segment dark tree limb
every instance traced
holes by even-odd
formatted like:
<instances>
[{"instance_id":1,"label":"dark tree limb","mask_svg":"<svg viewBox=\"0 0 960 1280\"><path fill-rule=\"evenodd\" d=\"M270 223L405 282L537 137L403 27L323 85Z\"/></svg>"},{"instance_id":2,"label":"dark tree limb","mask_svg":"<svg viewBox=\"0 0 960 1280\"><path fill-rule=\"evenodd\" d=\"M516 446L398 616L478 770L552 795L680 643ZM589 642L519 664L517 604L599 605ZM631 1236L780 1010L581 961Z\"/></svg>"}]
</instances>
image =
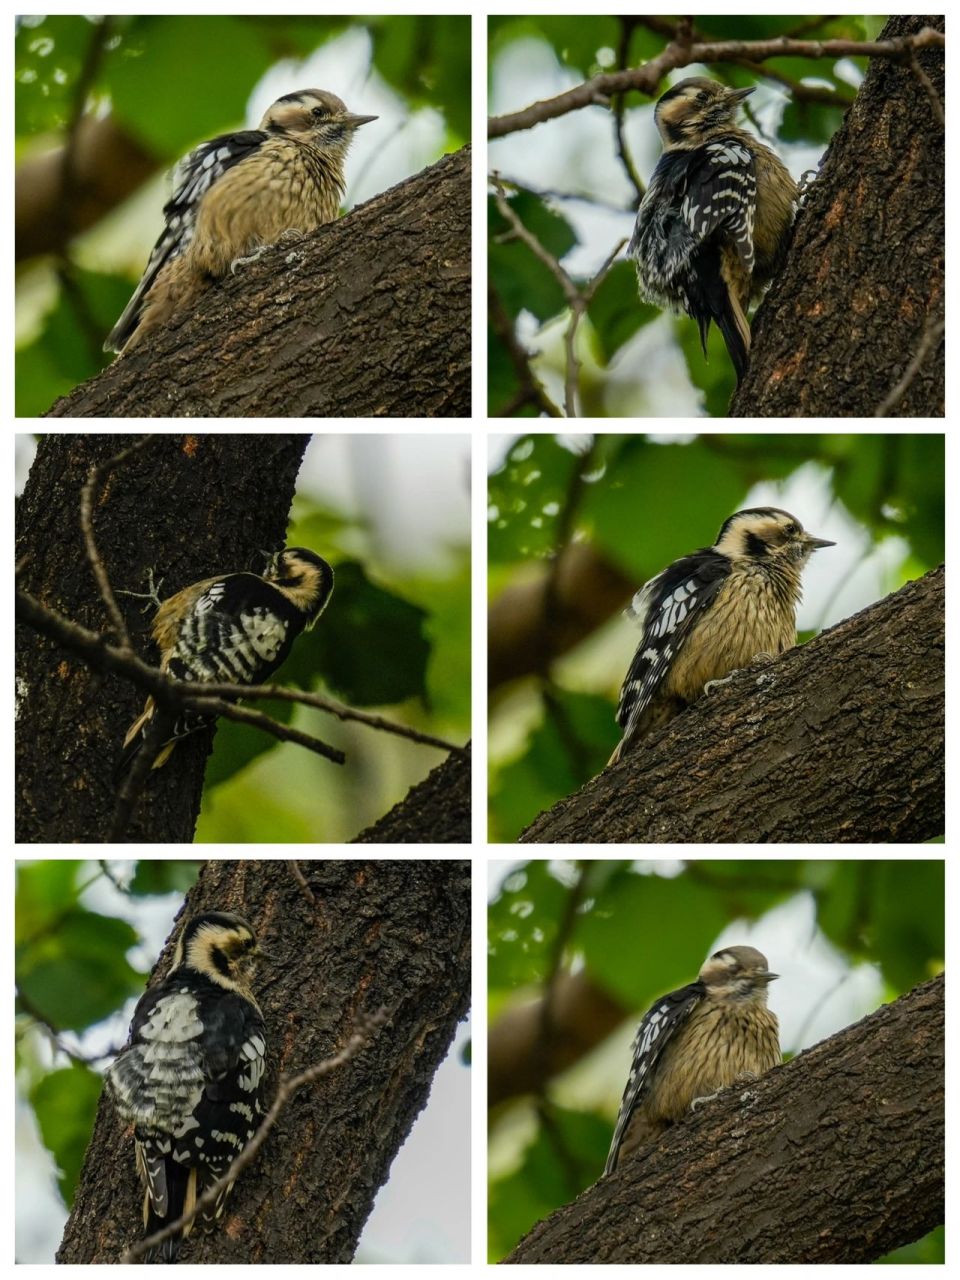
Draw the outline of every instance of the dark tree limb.
<instances>
[{"instance_id":1,"label":"dark tree limb","mask_svg":"<svg viewBox=\"0 0 960 1280\"><path fill-rule=\"evenodd\" d=\"M300 868L318 905L311 906L284 861L207 862L186 906L186 914L214 909L239 911L249 919L276 962L262 968L255 985L268 1030L267 1098L275 1097L279 1074L291 1076L338 1053L368 1017L385 1008L390 1018L350 1060L289 1099L251 1168L244 1171L229 1200L221 1227L207 1235L193 1233L180 1254L184 1264L349 1263L377 1192L428 1095L434 1075L469 1004L471 899L469 861L300 861ZM102 1097L71 1214L58 1255L60 1263L115 1263L143 1232L131 1136L107 1099ZM172 936L154 976L164 971L171 953ZM463 1116L464 1141L470 1116Z\"/></svg>"},{"instance_id":2,"label":"dark tree limb","mask_svg":"<svg viewBox=\"0 0 960 1280\"><path fill-rule=\"evenodd\" d=\"M569 1204L538 1224L504 1261L515 1264L755 1264L868 1263L924 1235L944 1222L944 980L942 974L747 1086L732 1088L681 1122Z\"/></svg>"},{"instance_id":3,"label":"dark tree limb","mask_svg":"<svg viewBox=\"0 0 960 1280\"><path fill-rule=\"evenodd\" d=\"M470 151L464 148L303 239L284 241L209 290L192 313L57 402L47 416L136 417L468 417L470 413L471 293Z\"/></svg>"},{"instance_id":4,"label":"dark tree limb","mask_svg":"<svg viewBox=\"0 0 960 1280\"><path fill-rule=\"evenodd\" d=\"M469 745L436 766L426 779L411 789L406 797L375 823L354 838L353 843L407 844L471 843L471 787L472 769Z\"/></svg>"},{"instance_id":5,"label":"dark tree limb","mask_svg":"<svg viewBox=\"0 0 960 1280\"><path fill-rule=\"evenodd\" d=\"M801 209L787 262L756 315L750 369L732 401L731 414L737 417L866 416L942 417L944 413L944 136L941 105L944 91L944 50L935 44L901 59L874 59L854 103L829 148ZM891 17L881 37L910 38L927 26L943 29L944 17Z\"/></svg>"},{"instance_id":6,"label":"dark tree limb","mask_svg":"<svg viewBox=\"0 0 960 1280\"><path fill-rule=\"evenodd\" d=\"M521 842L812 842L924 841L942 834L944 821L944 574L942 566L772 663L737 673L729 684L704 697L623 760L538 817L520 837Z\"/></svg>"}]
</instances>

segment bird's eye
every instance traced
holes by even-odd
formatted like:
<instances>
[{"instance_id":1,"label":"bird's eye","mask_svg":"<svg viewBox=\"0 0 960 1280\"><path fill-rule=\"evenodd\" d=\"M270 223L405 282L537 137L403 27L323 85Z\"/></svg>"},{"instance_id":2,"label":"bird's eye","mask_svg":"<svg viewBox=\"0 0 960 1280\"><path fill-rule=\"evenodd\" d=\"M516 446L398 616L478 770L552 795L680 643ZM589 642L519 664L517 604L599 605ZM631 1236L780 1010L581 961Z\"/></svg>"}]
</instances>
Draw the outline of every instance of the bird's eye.
<instances>
[{"instance_id":1,"label":"bird's eye","mask_svg":"<svg viewBox=\"0 0 960 1280\"><path fill-rule=\"evenodd\" d=\"M711 96L708 91L701 91L697 96L697 101L702 104L704 104L708 102Z\"/></svg>"},{"instance_id":2,"label":"bird's eye","mask_svg":"<svg viewBox=\"0 0 960 1280\"><path fill-rule=\"evenodd\" d=\"M324 118L328 113L324 107L316 106L311 111L312 116L316 119Z\"/></svg>"},{"instance_id":3,"label":"bird's eye","mask_svg":"<svg viewBox=\"0 0 960 1280\"><path fill-rule=\"evenodd\" d=\"M796 536L800 531L799 526L795 523L790 523L785 526L785 531L788 536Z\"/></svg>"}]
</instances>

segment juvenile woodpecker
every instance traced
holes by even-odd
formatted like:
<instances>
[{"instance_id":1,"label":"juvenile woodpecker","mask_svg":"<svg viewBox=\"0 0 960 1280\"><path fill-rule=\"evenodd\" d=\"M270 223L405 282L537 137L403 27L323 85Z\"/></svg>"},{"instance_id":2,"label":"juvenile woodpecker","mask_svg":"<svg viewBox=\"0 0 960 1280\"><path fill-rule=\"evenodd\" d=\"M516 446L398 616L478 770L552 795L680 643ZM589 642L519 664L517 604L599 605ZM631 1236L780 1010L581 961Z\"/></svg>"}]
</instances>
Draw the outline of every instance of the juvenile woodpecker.
<instances>
[{"instance_id":1,"label":"juvenile woodpecker","mask_svg":"<svg viewBox=\"0 0 960 1280\"><path fill-rule=\"evenodd\" d=\"M714 546L698 550L674 562L640 589L625 613L641 629L642 637L622 686L617 717L623 736L608 764L614 764L653 730L665 724L701 695L706 685L748 665L758 657L779 655L796 644L796 607L801 597L801 572L813 550L836 544L805 532L796 517L775 507L740 510L723 523Z\"/></svg>"},{"instance_id":2,"label":"juvenile woodpecker","mask_svg":"<svg viewBox=\"0 0 960 1280\"><path fill-rule=\"evenodd\" d=\"M767 1007L767 985L779 976L770 972L766 958L752 946L732 946L715 953L702 967L697 981L659 998L641 1020L633 1045L633 1060L604 1172L610 1174L624 1156L687 1114L698 1100L706 1099L739 1081L757 1078L781 1062L777 1018Z\"/></svg>"},{"instance_id":3,"label":"juvenile woodpecker","mask_svg":"<svg viewBox=\"0 0 960 1280\"><path fill-rule=\"evenodd\" d=\"M257 129L221 135L198 146L180 161L173 175L174 194L164 208L165 228L152 252L141 281L105 343L105 351L129 351L147 335L190 306L214 282L227 274L234 264L252 256L287 232L307 233L336 219L345 190L344 161L356 128L378 117L351 113L337 96L321 90L309 89L282 96L268 109Z\"/></svg>"},{"instance_id":4,"label":"juvenile woodpecker","mask_svg":"<svg viewBox=\"0 0 960 1280\"><path fill-rule=\"evenodd\" d=\"M179 681L255 684L265 683L286 659L298 634L314 626L332 595L334 577L331 565L311 551L298 547L281 550L262 576L244 572L209 578L185 588L161 603L152 622L152 633L161 655L160 669ZM158 713L164 718L159 750L151 768L164 765L178 740L210 724L211 717L194 712L172 713L158 709L151 695L143 711L127 732L115 777L122 777L143 745L147 728Z\"/></svg>"},{"instance_id":5,"label":"juvenile woodpecker","mask_svg":"<svg viewBox=\"0 0 960 1280\"><path fill-rule=\"evenodd\" d=\"M751 336L746 310L781 267L795 212L798 188L785 166L770 148L734 123L737 109L754 88L731 89L711 79L696 76L677 83L660 98L655 109L655 120L664 148L639 209L627 254L635 259L641 295L660 306L685 312L697 321L704 354L711 320L719 327L740 382L748 366Z\"/></svg>"},{"instance_id":6,"label":"juvenile woodpecker","mask_svg":"<svg viewBox=\"0 0 960 1280\"><path fill-rule=\"evenodd\" d=\"M144 1187L143 1219L147 1237L193 1208L205 1189L222 1176L256 1131L262 1118L265 1033L262 1015L251 989L257 959L262 956L252 927L238 915L213 912L192 917L181 931L168 977L142 995L132 1019L129 1043L106 1072L106 1084L122 1120L134 1126L137 1171ZM182 1236L173 1236L147 1253L147 1262L175 1262ZM222 1215L231 1182L197 1220L209 1227Z\"/></svg>"}]
</instances>

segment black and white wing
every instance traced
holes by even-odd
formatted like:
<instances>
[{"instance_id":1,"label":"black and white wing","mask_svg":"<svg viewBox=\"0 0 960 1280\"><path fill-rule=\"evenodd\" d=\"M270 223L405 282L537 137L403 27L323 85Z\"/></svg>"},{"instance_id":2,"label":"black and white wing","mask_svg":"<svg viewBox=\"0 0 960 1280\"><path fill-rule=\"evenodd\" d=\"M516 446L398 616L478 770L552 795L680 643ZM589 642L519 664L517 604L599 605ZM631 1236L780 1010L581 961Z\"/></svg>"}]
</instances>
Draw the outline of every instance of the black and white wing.
<instances>
[{"instance_id":1,"label":"black and white wing","mask_svg":"<svg viewBox=\"0 0 960 1280\"><path fill-rule=\"evenodd\" d=\"M604 1172L608 1174L616 1167L619 1151L636 1109L640 1105L665 1048L687 1020L704 994L703 983L695 982L668 994L659 999L644 1016L640 1023L633 1043L631 1071L625 1088Z\"/></svg>"},{"instance_id":2,"label":"black and white wing","mask_svg":"<svg viewBox=\"0 0 960 1280\"><path fill-rule=\"evenodd\" d=\"M641 629L642 637L622 686L617 715L625 743L631 738L642 717L657 693L683 645L700 619L713 602L730 568L729 558L707 548L679 560L642 586L625 612Z\"/></svg>"}]
</instances>

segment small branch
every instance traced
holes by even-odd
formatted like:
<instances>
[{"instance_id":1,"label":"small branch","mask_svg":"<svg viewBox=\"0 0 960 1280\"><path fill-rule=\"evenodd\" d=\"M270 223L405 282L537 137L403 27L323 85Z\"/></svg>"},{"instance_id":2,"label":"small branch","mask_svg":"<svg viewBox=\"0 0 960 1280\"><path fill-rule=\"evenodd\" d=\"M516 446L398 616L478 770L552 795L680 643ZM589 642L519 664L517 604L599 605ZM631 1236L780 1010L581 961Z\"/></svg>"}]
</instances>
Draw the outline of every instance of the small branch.
<instances>
[{"instance_id":1,"label":"small branch","mask_svg":"<svg viewBox=\"0 0 960 1280\"><path fill-rule=\"evenodd\" d=\"M511 416L527 404L533 404L549 417L561 418L564 414L547 393L532 367L532 354L518 341L514 326L492 282L488 286L488 319L494 331L506 350L513 364L520 383L520 391L509 407L502 410L504 416Z\"/></svg>"},{"instance_id":2,"label":"small branch","mask_svg":"<svg viewBox=\"0 0 960 1280\"><path fill-rule=\"evenodd\" d=\"M584 286L578 286L559 261L522 222L508 201L499 175L494 173L491 178L498 210L511 229L510 236L522 241L555 278L560 286L571 313L564 335L565 361L564 400L564 417L577 417L576 397L579 384L579 365L575 343L578 326L599 286L626 242L622 240L618 243L597 274Z\"/></svg>"},{"instance_id":3,"label":"small branch","mask_svg":"<svg viewBox=\"0 0 960 1280\"><path fill-rule=\"evenodd\" d=\"M633 207L637 210L645 194L645 188L626 143L624 132L624 119L626 94L622 92L614 97L613 116L615 140L618 155L627 177L634 188L636 197ZM619 19L621 31L618 53L617 66L620 71L628 69L630 37L637 22L637 18L621 15Z\"/></svg>"},{"instance_id":4,"label":"small branch","mask_svg":"<svg viewBox=\"0 0 960 1280\"><path fill-rule=\"evenodd\" d=\"M93 504L100 484L106 475L152 442L163 437L149 434L102 463L91 467L81 493L80 504L80 524L87 556L121 650L132 653L133 648L123 616L116 601L107 573L96 544L93 528Z\"/></svg>"},{"instance_id":5,"label":"small branch","mask_svg":"<svg viewBox=\"0 0 960 1280\"><path fill-rule=\"evenodd\" d=\"M184 697L183 704L185 708L207 715L211 715L249 725L258 728L280 740L294 742L337 764L344 765L346 758L344 752L311 735L274 720L263 712L243 707L225 699L205 695Z\"/></svg>"},{"instance_id":6,"label":"small branch","mask_svg":"<svg viewBox=\"0 0 960 1280\"><path fill-rule=\"evenodd\" d=\"M915 49L911 49L907 58L906 63L915 77L920 83L928 97L934 117L941 129L945 129L945 115L943 106L937 90L928 74L923 69L916 55Z\"/></svg>"},{"instance_id":7,"label":"small branch","mask_svg":"<svg viewBox=\"0 0 960 1280\"><path fill-rule=\"evenodd\" d=\"M251 1164L286 1104L296 1092L347 1063L364 1047L374 1031L388 1021L387 1011L381 1008L367 1019L350 1037L342 1049L332 1056L317 1063L295 1076L281 1077L274 1101L254 1136L233 1161L227 1171L198 1198L192 1210L166 1224L162 1229L139 1241L124 1253L119 1262L126 1264L135 1262L149 1251L181 1231L206 1209L213 1205L222 1191L236 1181L241 1172Z\"/></svg>"},{"instance_id":8,"label":"small branch","mask_svg":"<svg viewBox=\"0 0 960 1280\"><path fill-rule=\"evenodd\" d=\"M814 59L852 57L879 57L894 60L905 60L917 49L945 47L945 35L927 27L915 35L883 41L861 42L845 40L809 41L783 38L755 41L683 42L678 28L677 37L659 54L641 67L598 75L553 98L536 102L516 112L488 120L488 137L492 139L509 135L590 105L605 102L618 93L637 91L652 98L667 72L696 63L738 62L744 59L756 64L777 57L796 57Z\"/></svg>"},{"instance_id":9,"label":"small branch","mask_svg":"<svg viewBox=\"0 0 960 1280\"><path fill-rule=\"evenodd\" d=\"M297 860L288 860L287 865L293 878L299 886L302 893L305 898L310 905L315 908L317 905L317 899L305 878Z\"/></svg>"},{"instance_id":10,"label":"small branch","mask_svg":"<svg viewBox=\"0 0 960 1280\"><path fill-rule=\"evenodd\" d=\"M888 417L892 409L900 402L915 379L925 359L938 344L945 331L945 321L941 318L932 317L928 321L916 350L902 377L877 408L875 417Z\"/></svg>"}]
</instances>

